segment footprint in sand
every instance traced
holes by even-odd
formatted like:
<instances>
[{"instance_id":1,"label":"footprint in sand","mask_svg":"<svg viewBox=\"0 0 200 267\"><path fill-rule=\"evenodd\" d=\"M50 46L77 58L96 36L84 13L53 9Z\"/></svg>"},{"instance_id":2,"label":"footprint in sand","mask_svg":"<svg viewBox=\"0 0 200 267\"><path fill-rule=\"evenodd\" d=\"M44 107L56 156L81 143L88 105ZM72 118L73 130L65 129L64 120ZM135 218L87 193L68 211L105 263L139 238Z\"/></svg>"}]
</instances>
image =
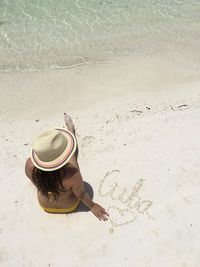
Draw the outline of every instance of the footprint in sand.
<instances>
[{"instance_id":1,"label":"footprint in sand","mask_svg":"<svg viewBox=\"0 0 200 267\"><path fill-rule=\"evenodd\" d=\"M182 111L188 109L190 107L186 104L181 104L183 105L179 105L177 108L177 110Z\"/></svg>"},{"instance_id":2,"label":"footprint in sand","mask_svg":"<svg viewBox=\"0 0 200 267\"><path fill-rule=\"evenodd\" d=\"M94 136L85 136L81 141L81 147L86 147L90 145L95 139Z\"/></svg>"},{"instance_id":3,"label":"footprint in sand","mask_svg":"<svg viewBox=\"0 0 200 267\"><path fill-rule=\"evenodd\" d=\"M126 119L131 119L136 116L141 115L142 115L143 111L139 110L131 110L130 109L129 114L126 115Z\"/></svg>"}]
</instances>

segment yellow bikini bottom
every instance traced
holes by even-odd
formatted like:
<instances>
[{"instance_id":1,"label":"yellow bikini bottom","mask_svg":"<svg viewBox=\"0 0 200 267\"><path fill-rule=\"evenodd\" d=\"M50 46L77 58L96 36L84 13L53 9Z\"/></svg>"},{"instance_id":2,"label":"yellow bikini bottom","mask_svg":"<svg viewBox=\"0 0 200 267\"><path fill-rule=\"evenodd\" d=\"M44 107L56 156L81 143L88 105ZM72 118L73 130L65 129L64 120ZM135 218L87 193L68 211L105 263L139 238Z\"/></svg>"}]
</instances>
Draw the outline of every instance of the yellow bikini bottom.
<instances>
[{"instance_id":1,"label":"yellow bikini bottom","mask_svg":"<svg viewBox=\"0 0 200 267\"><path fill-rule=\"evenodd\" d=\"M75 204L68 208L48 208L44 207L39 203L40 205L44 210L45 211L49 213L68 213L74 211L78 206L80 202L80 199L77 199L76 203L75 201Z\"/></svg>"}]
</instances>

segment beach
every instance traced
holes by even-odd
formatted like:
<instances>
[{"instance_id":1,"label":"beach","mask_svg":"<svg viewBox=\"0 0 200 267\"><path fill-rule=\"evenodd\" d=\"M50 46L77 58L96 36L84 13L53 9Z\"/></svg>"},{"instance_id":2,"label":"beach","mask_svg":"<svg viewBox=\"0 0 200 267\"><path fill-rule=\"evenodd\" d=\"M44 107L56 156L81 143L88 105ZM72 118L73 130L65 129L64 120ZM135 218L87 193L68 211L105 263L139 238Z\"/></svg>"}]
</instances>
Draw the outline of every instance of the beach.
<instances>
[{"instance_id":1,"label":"beach","mask_svg":"<svg viewBox=\"0 0 200 267\"><path fill-rule=\"evenodd\" d=\"M199 47L200 5L198 0L166 1L131 1L127 0L105 1L89 0L61 1L24 0L16 1L7 0L0 3L0 114L1 176L0 180L2 209L0 215L0 266L7 267L130 267L200 267L199 245L200 175L199 137L200 129L200 52ZM99 221L92 212L81 209L69 214L50 214L43 211L38 202L36 188L25 175L25 162L30 156L32 141L41 133L49 129L64 126L63 115L64 111L72 117L75 126L79 149L78 161L83 179L92 187L94 194L93 201L103 206L110 215L107 222Z\"/></svg>"},{"instance_id":2,"label":"beach","mask_svg":"<svg viewBox=\"0 0 200 267\"><path fill-rule=\"evenodd\" d=\"M189 71L186 67L172 68L169 62L148 61L132 62L128 60L115 64L86 65L70 69L36 73L2 73L0 79L2 88L1 109L1 200L3 204L0 218L1 224L1 266L68 266L72 267L85 266L123 266L132 267L156 266L199 267L199 225L198 221L199 199L199 138L200 124L199 71ZM83 179L91 185L94 191L94 200L106 208L110 215L108 222L99 222L91 212L79 212L66 215L53 215L44 212L38 204L36 193L36 189L25 175L24 170L25 161L29 157L31 142L41 131L58 126L63 127L63 112L68 112L74 120L79 147L79 162Z\"/></svg>"}]
</instances>

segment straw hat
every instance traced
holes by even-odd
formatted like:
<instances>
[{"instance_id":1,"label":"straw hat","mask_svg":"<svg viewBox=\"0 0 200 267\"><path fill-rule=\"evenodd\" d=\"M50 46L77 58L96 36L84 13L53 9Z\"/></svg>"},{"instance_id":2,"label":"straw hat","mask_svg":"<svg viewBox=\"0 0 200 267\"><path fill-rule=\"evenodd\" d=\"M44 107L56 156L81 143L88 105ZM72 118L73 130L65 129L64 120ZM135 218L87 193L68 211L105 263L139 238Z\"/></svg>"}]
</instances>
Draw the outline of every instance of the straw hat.
<instances>
[{"instance_id":1,"label":"straw hat","mask_svg":"<svg viewBox=\"0 0 200 267\"><path fill-rule=\"evenodd\" d=\"M76 141L75 137L71 132L66 129L62 128L55 128L45 132L35 139L32 144L31 153L31 159L35 167L42 170L47 171L51 171L56 170L64 166L70 159L74 153L76 149Z\"/></svg>"}]
</instances>

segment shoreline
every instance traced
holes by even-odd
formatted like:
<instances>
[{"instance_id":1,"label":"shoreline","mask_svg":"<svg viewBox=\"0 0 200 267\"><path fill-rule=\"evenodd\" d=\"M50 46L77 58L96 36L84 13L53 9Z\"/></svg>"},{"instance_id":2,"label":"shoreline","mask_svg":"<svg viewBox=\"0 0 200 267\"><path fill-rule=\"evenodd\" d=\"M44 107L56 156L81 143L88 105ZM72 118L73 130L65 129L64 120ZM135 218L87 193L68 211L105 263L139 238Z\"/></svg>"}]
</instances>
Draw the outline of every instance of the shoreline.
<instances>
[{"instance_id":1,"label":"shoreline","mask_svg":"<svg viewBox=\"0 0 200 267\"><path fill-rule=\"evenodd\" d=\"M113 97L120 97L124 95L132 94L165 92L167 97L168 94L181 94L181 91L190 90L198 86L200 79L200 70L189 68L183 65L176 65L168 60L156 58L151 59L147 58L124 58L120 61L112 64L88 65L81 66L70 69L62 69L42 72L4 73L0 73L1 90L3 97L0 101L0 108L1 112L4 117L12 117L12 119L26 119L38 117L44 118L49 116L53 116L58 112L70 111L84 109L106 99L110 99Z\"/></svg>"}]
</instances>

